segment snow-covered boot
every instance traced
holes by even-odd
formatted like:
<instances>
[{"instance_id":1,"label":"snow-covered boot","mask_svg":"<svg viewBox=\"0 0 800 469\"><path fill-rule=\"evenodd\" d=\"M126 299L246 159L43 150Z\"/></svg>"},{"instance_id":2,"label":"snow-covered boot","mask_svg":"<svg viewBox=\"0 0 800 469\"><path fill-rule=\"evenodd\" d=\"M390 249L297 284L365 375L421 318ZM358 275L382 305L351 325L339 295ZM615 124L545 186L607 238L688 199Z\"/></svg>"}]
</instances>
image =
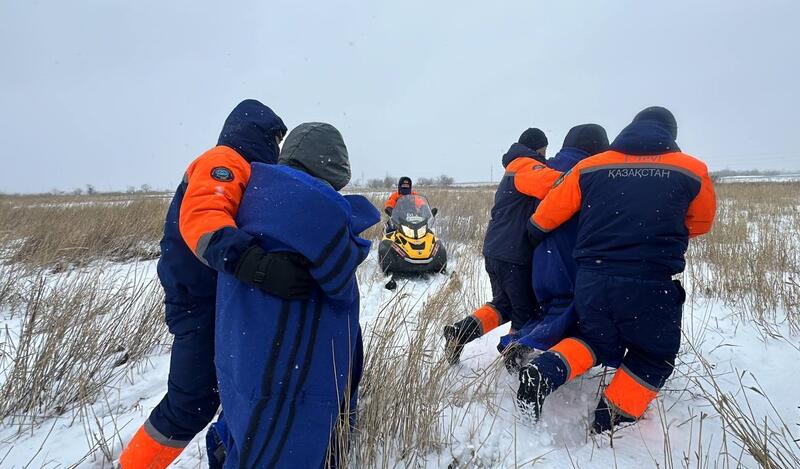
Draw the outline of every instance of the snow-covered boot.
<instances>
[{"instance_id":1,"label":"snow-covered boot","mask_svg":"<svg viewBox=\"0 0 800 469\"><path fill-rule=\"evenodd\" d=\"M481 337L482 333L479 321L474 316L468 316L463 319L451 325L445 326L443 334L445 341L445 354L447 359L450 364L457 364L464 347L467 343Z\"/></svg>"},{"instance_id":2,"label":"snow-covered boot","mask_svg":"<svg viewBox=\"0 0 800 469\"><path fill-rule=\"evenodd\" d=\"M540 418L543 404L546 397L567 381L567 370L560 358L552 352L546 352L536 357L529 363L521 368L519 374L520 385L517 394L518 404L521 410L536 420Z\"/></svg>"},{"instance_id":3,"label":"snow-covered boot","mask_svg":"<svg viewBox=\"0 0 800 469\"><path fill-rule=\"evenodd\" d=\"M636 419L623 415L607 404L609 403L602 396L595 411L595 417L592 428L592 433L599 434L610 430L615 427L625 423L632 423L636 422Z\"/></svg>"}]
</instances>

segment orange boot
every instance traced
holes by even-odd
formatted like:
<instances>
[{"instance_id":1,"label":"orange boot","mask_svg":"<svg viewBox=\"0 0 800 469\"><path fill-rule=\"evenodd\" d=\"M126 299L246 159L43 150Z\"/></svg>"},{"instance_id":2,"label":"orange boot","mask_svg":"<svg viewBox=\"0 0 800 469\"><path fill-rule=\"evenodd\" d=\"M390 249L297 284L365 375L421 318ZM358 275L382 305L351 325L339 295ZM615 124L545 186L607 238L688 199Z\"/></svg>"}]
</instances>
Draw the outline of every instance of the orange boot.
<instances>
[{"instance_id":1,"label":"orange boot","mask_svg":"<svg viewBox=\"0 0 800 469\"><path fill-rule=\"evenodd\" d=\"M188 443L175 441L164 437L147 422L139 429L120 456L119 463L121 469L165 469L178 457Z\"/></svg>"}]
</instances>

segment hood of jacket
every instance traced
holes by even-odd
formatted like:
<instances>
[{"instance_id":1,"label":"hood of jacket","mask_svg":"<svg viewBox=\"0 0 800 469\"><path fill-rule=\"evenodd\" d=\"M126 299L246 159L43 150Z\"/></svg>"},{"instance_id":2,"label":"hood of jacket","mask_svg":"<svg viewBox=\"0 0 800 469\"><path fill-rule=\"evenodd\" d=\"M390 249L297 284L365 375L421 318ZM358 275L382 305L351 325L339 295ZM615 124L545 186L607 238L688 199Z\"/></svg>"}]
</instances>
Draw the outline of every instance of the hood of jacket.
<instances>
[{"instance_id":1,"label":"hood of jacket","mask_svg":"<svg viewBox=\"0 0 800 469\"><path fill-rule=\"evenodd\" d=\"M267 106L256 100L250 99L243 101L236 106L226 119L219 137L217 144L232 148L250 163L258 162L270 164L274 164L278 162L279 149L277 137L284 135L287 129L280 117Z\"/></svg>"},{"instance_id":2,"label":"hood of jacket","mask_svg":"<svg viewBox=\"0 0 800 469\"><path fill-rule=\"evenodd\" d=\"M610 146L610 149L624 154L633 155L657 155L681 151L678 146L669 127L663 123L656 120L640 120L633 122L623 129Z\"/></svg>"},{"instance_id":3,"label":"hood of jacket","mask_svg":"<svg viewBox=\"0 0 800 469\"><path fill-rule=\"evenodd\" d=\"M513 143L507 152L503 155L502 160L503 167L507 167L515 158L526 157L532 158L544 164L546 159L540 155L535 151L524 145L519 143Z\"/></svg>"},{"instance_id":4,"label":"hood of jacket","mask_svg":"<svg viewBox=\"0 0 800 469\"><path fill-rule=\"evenodd\" d=\"M566 172L572 169L580 161L591 156L587 151L572 147L564 147L552 158L548 159L546 162L547 166L561 172Z\"/></svg>"},{"instance_id":5,"label":"hood of jacket","mask_svg":"<svg viewBox=\"0 0 800 469\"><path fill-rule=\"evenodd\" d=\"M301 124L292 130L287 137L280 154L279 162L283 164L305 172L328 183L337 191L341 189L349 183L351 175L348 152L341 134L333 125L325 123L312 122Z\"/></svg>"}]
</instances>

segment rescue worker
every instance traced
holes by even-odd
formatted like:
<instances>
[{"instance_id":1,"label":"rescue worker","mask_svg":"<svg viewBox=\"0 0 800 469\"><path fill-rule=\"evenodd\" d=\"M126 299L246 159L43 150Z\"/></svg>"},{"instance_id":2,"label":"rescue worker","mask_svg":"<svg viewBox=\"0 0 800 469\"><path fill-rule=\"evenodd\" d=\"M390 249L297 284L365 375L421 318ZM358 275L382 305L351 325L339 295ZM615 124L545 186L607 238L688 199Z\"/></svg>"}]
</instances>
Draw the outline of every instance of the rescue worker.
<instances>
[{"instance_id":1,"label":"rescue worker","mask_svg":"<svg viewBox=\"0 0 800 469\"><path fill-rule=\"evenodd\" d=\"M686 296L680 282L670 278L684 270L689 238L707 233L711 228L716 208L714 190L705 163L680 151L676 143L677 123L671 112L661 107L650 107L640 112L612 143L609 151L581 161L556 184L529 221L528 230L532 244L536 244L579 212L576 244L574 255L577 265L574 299L578 320L577 333L535 358L520 371L518 397L521 406L538 419L545 398L561 385L583 374L597 364L619 367L596 407L592 429L594 433L604 432L619 424L638 420L671 374L680 345L682 308Z\"/></svg>"},{"instance_id":2,"label":"rescue worker","mask_svg":"<svg viewBox=\"0 0 800 469\"><path fill-rule=\"evenodd\" d=\"M161 257L158 263L158 275L165 292L166 323L174 337L172 349L167 393L121 454L119 462L122 469L157 469L167 467L200 431L210 423L220 405L214 363L214 329L217 276L219 272L234 275L243 281L280 297L301 298L310 296L315 284L303 260L294 254L265 252L256 245L254 236L237 228L235 217L254 162L277 163L280 142L286 131L286 126L270 108L255 100L245 100L235 107L226 120L216 146L204 153L190 164L168 209L161 246ZM254 266L268 266L258 271Z\"/></svg>"},{"instance_id":3,"label":"rescue worker","mask_svg":"<svg viewBox=\"0 0 800 469\"><path fill-rule=\"evenodd\" d=\"M358 234L380 221L380 212L364 197L337 193L349 182L351 174L346 146L338 130L327 123L304 123L292 130L286 138L278 165L252 164L252 175L236 219L241 230L255 237L258 248L268 252L292 252L309 260L310 272L318 285L309 299L287 300L248 285L232 273L221 273L218 280L218 313L216 319L216 361L224 418L224 432L216 422L207 440L211 468L221 467L220 443L225 449L224 468L320 468L336 465L338 453L347 444L336 440L347 433L337 431L336 424L341 420L345 426L354 413L363 360L361 332L359 325L359 292L354 272L370 252L370 243ZM258 274L268 276L270 265L258 265Z\"/></svg>"},{"instance_id":4,"label":"rescue worker","mask_svg":"<svg viewBox=\"0 0 800 469\"><path fill-rule=\"evenodd\" d=\"M577 237L577 217L575 216L547 237L534 251L532 264L533 272L533 289L543 312L541 319L531 321L520 330L501 338L498 349L502 354L507 370L517 373L533 350L547 350L565 337L577 320L572 302L576 269L575 261L572 256ZM554 157L547 160L547 166L558 173L559 177L584 159L607 150L609 142L605 128L596 124L583 124L572 127L565 137L562 148Z\"/></svg>"},{"instance_id":5,"label":"rescue worker","mask_svg":"<svg viewBox=\"0 0 800 469\"><path fill-rule=\"evenodd\" d=\"M461 320L444 328L445 349L446 357L451 364L457 363L465 345L503 324L511 322L511 331L520 330L528 321L540 317L541 309L533 293L531 275L531 261L533 250L526 239L525 224L560 173L547 169L545 159L548 139L539 128L528 128L501 159L506 171L497 188L483 247L486 271L489 275L493 299Z\"/></svg>"}]
</instances>

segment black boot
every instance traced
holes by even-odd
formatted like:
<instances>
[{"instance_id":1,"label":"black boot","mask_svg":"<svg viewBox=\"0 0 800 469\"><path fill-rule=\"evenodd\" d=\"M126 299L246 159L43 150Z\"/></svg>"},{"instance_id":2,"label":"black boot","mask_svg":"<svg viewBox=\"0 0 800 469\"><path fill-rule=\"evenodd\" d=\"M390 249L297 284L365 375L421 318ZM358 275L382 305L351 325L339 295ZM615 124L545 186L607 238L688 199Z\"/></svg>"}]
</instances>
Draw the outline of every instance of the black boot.
<instances>
[{"instance_id":1,"label":"black boot","mask_svg":"<svg viewBox=\"0 0 800 469\"><path fill-rule=\"evenodd\" d=\"M595 417L592 428L592 433L599 434L612 429L612 428L625 423L632 423L636 422L636 419L623 415L608 405L608 404L604 397L601 398L595 411Z\"/></svg>"},{"instance_id":2,"label":"black boot","mask_svg":"<svg viewBox=\"0 0 800 469\"><path fill-rule=\"evenodd\" d=\"M445 354L448 361L451 365L458 364L464 346L468 343L482 336L480 324L473 316L469 316L452 325L445 326L443 334L445 341Z\"/></svg>"},{"instance_id":3,"label":"black boot","mask_svg":"<svg viewBox=\"0 0 800 469\"><path fill-rule=\"evenodd\" d=\"M553 392L554 388L546 377L545 378L536 365L532 363L521 368L519 372L520 385L517 393L518 405L523 412L529 415L535 420L539 420L544 402L546 397Z\"/></svg>"},{"instance_id":4,"label":"black boot","mask_svg":"<svg viewBox=\"0 0 800 469\"><path fill-rule=\"evenodd\" d=\"M519 376L520 384L517 395L518 405L523 412L529 415L536 421L540 418L543 404L546 397L567 381L568 373L563 361L555 353L545 352L532 360L520 369Z\"/></svg>"}]
</instances>

